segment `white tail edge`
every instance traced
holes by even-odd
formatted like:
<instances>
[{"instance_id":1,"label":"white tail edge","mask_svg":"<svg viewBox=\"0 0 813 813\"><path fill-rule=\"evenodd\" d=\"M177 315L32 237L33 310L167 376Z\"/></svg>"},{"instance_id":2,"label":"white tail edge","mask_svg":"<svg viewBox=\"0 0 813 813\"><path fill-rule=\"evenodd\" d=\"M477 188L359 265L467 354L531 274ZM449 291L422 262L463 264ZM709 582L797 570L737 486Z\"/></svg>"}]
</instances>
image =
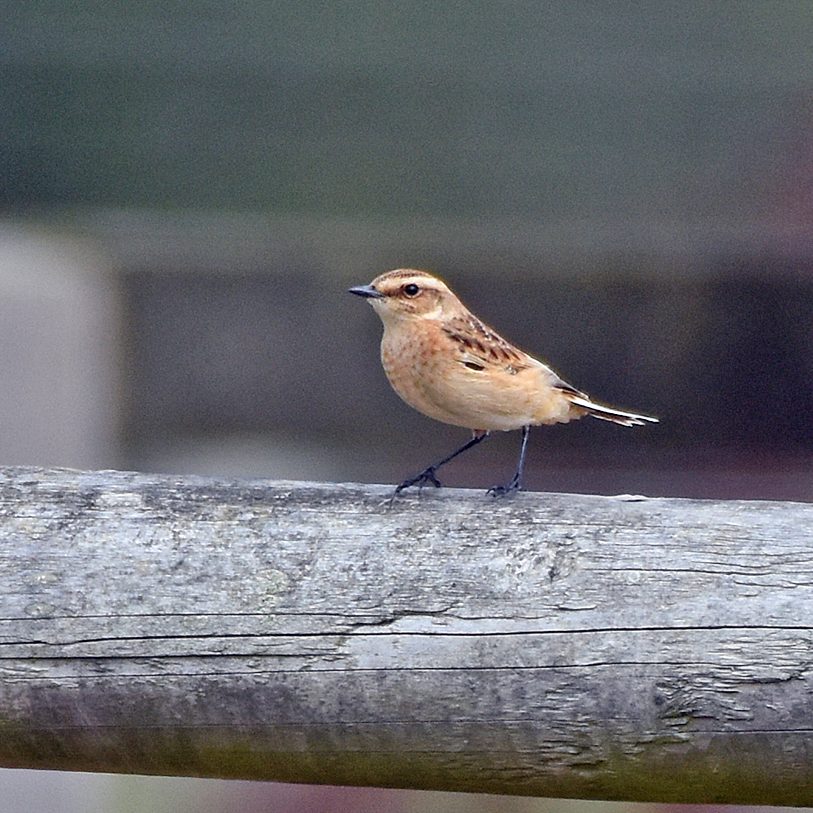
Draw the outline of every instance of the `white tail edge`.
<instances>
[{"instance_id":1,"label":"white tail edge","mask_svg":"<svg viewBox=\"0 0 813 813\"><path fill-rule=\"evenodd\" d=\"M573 396L569 399L571 403L586 410L588 414L592 417L625 426L631 426L644 425L647 423L659 423L658 418L645 415L626 412L592 402L589 398L581 396Z\"/></svg>"}]
</instances>

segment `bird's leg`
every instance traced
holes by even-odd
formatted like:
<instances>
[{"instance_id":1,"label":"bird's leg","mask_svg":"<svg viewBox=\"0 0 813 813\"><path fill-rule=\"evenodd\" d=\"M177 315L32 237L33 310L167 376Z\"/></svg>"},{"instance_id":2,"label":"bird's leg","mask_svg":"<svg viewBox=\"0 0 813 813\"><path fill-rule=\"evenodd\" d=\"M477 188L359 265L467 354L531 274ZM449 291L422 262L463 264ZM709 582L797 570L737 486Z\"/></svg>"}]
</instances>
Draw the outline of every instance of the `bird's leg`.
<instances>
[{"instance_id":1,"label":"bird's leg","mask_svg":"<svg viewBox=\"0 0 813 813\"><path fill-rule=\"evenodd\" d=\"M522 477L526 453L527 444L530 426L524 426L522 429L522 436L520 454L517 469L511 480L507 484L494 486L489 489L487 493L495 497L504 496L521 489L522 485Z\"/></svg>"},{"instance_id":2,"label":"bird's leg","mask_svg":"<svg viewBox=\"0 0 813 813\"><path fill-rule=\"evenodd\" d=\"M441 487L441 483L436 476L436 471L444 465L459 455L478 444L490 434L486 431L482 432L475 432L472 438L459 448L438 462L431 465L418 474L401 482L396 488L394 493L393 498L403 490L414 485L421 487L429 482L436 487Z\"/></svg>"}]
</instances>

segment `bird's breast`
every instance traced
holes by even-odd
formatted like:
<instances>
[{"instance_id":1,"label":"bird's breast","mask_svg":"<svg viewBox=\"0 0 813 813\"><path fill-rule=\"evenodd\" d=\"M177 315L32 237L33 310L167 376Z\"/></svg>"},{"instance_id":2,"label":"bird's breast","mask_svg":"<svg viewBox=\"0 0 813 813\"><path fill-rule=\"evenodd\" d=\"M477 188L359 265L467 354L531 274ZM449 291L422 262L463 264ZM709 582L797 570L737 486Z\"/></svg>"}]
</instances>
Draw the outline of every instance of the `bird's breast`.
<instances>
[{"instance_id":1,"label":"bird's breast","mask_svg":"<svg viewBox=\"0 0 813 813\"><path fill-rule=\"evenodd\" d=\"M443 405L443 401L448 400L437 392L445 377L442 349L428 332L405 327L385 329L381 347L382 366L392 387L405 402L422 413L441 421L450 422L448 412Z\"/></svg>"}]
</instances>

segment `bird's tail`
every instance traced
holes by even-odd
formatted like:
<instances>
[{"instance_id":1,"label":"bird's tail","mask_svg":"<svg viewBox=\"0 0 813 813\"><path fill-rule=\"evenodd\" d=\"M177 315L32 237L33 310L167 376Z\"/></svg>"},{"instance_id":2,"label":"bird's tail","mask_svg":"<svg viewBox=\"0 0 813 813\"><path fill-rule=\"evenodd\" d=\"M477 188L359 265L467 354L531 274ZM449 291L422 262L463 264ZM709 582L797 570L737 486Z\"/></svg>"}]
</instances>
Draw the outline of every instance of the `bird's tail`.
<instances>
[{"instance_id":1,"label":"bird's tail","mask_svg":"<svg viewBox=\"0 0 813 813\"><path fill-rule=\"evenodd\" d=\"M593 402L585 395L579 394L569 396L570 402L575 406L585 410L586 414L592 417L628 427L642 425L649 423L658 423L658 419L650 416L626 412Z\"/></svg>"}]
</instances>

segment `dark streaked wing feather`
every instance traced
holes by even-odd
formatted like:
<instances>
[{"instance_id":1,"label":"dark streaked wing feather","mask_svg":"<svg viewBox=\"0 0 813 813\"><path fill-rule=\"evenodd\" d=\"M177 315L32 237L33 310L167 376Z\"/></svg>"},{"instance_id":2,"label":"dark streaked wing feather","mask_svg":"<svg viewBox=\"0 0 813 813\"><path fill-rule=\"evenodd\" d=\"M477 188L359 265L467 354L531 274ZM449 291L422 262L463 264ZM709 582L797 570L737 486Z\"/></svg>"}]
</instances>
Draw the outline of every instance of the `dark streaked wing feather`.
<instances>
[{"instance_id":1,"label":"dark streaked wing feather","mask_svg":"<svg viewBox=\"0 0 813 813\"><path fill-rule=\"evenodd\" d=\"M574 396L586 398L589 397L584 393L556 376L554 381L551 382L553 387L558 390L569 396Z\"/></svg>"},{"instance_id":2,"label":"dark streaked wing feather","mask_svg":"<svg viewBox=\"0 0 813 813\"><path fill-rule=\"evenodd\" d=\"M511 367L515 372L530 367L526 355L470 314L449 319L442 327L443 332L459 346L470 357L475 357L486 365L496 365Z\"/></svg>"}]
</instances>

